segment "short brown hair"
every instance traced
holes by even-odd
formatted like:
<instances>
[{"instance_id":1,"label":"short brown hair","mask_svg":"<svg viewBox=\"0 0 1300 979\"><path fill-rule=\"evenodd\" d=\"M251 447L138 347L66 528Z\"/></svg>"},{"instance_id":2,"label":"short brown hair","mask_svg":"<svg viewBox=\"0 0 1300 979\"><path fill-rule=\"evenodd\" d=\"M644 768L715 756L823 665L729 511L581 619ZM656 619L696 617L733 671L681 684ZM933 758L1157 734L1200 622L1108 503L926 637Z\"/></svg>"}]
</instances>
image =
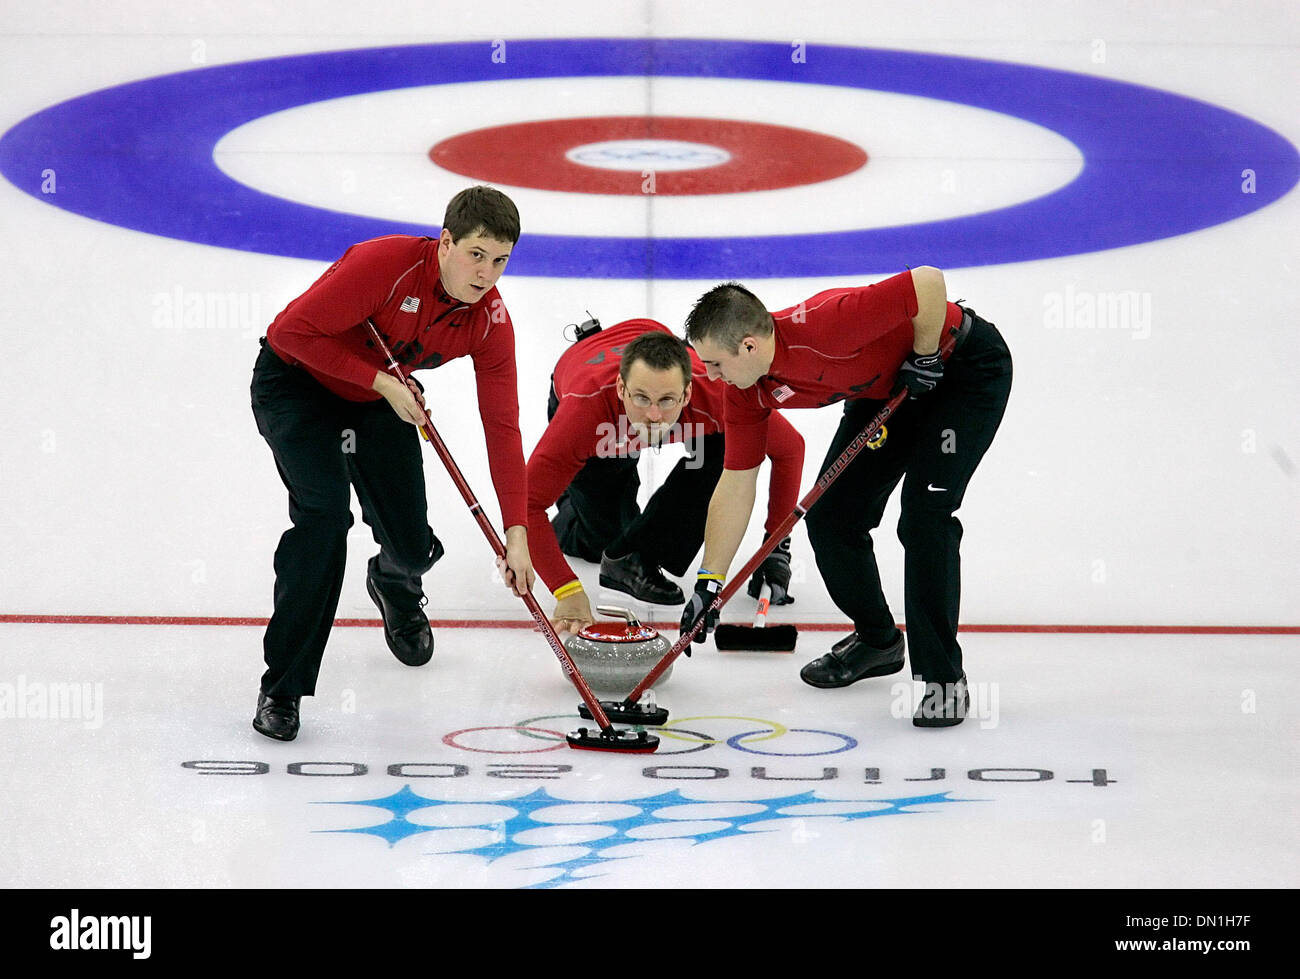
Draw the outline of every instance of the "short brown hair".
<instances>
[{"instance_id":1,"label":"short brown hair","mask_svg":"<svg viewBox=\"0 0 1300 979\"><path fill-rule=\"evenodd\" d=\"M519 214L513 201L502 192L486 185L479 185L462 190L451 199L447 206L442 227L451 233L453 242L459 241L463 237L480 233L484 236L512 244L519 240L521 229Z\"/></svg>"},{"instance_id":2,"label":"short brown hair","mask_svg":"<svg viewBox=\"0 0 1300 979\"><path fill-rule=\"evenodd\" d=\"M692 376L692 363L685 343L677 337L665 331L651 330L638 336L625 346L621 356L620 376L625 383L632 364L638 360L657 372L676 366L681 370L684 386L690 383Z\"/></svg>"},{"instance_id":3,"label":"short brown hair","mask_svg":"<svg viewBox=\"0 0 1300 979\"><path fill-rule=\"evenodd\" d=\"M731 281L717 285L699 298L686 319L686 340L693 344L701 340L710 340L730 353L736 353L745 336L767 337L772 334L774 327L771 315L758 298L738 282Z\"/></svg>"}]
</instances>

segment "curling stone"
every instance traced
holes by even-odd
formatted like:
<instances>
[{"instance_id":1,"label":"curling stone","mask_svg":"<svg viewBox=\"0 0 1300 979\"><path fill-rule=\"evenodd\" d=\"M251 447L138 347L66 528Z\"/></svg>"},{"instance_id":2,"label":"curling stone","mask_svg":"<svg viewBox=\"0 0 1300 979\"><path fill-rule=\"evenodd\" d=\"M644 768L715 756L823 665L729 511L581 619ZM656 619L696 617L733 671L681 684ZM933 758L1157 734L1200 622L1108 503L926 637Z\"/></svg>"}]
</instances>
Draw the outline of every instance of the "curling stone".
<instances>
[{"instance_id":1,"label":"curling stone","mask_svg":"<svg viewBox=\"0 0 1300 979\"><path fill-rule=\"evenodd\" d=\"M597 614L616 617L618 621L598 621L565 640L565 648L592 690L599 694L624 695L631 691L670 650L673 645L656 630L640 623L635 614L626 608L611 606L597 606ZM656 680L656 687L667 681L673 671L671 666Z\"/></svg>"}]
</instances>

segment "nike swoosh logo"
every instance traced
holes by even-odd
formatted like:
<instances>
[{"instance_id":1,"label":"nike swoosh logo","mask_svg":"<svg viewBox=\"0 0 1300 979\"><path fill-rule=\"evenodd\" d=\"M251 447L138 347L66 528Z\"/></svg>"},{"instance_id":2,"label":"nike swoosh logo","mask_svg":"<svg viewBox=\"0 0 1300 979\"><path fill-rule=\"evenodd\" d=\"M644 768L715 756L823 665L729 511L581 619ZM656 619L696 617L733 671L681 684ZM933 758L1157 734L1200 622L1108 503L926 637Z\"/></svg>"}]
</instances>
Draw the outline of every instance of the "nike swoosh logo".
<instances>
[{"instance_id":1,"label":"nike swoosh logo","mask_svg":"<svg viewBox=\"0 0 1300 979\"><path fill-rule=\"evenodd\" d=\"M927 486L927 490L934 492L943 492L947 491L946 488L939 487L935 487L932 483Z\"/></svg>"}]
</instances>

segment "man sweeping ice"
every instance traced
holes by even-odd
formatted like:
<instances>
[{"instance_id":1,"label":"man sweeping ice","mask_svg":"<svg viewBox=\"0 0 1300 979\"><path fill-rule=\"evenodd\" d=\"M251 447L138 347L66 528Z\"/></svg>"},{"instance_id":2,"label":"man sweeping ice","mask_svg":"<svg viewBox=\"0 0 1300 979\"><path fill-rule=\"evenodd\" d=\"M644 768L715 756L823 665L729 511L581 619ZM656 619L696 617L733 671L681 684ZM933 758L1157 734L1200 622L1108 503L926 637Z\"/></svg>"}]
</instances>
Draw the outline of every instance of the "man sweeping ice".
<instances>
[{"instance_id":1,"label":"man sweeping ice","mask_svg":"<svg viewBox=\"0 0 1300 979\"><path fill-rule=\"evenodd\" d=\"M694 593L681 616L683 632L694 626L718 594L748 524L755 496L756 473L776 410L845 403L841 424L829 447L823 469L834 462L894 393L907 389L909 400L880 433L884 440L854 459L807 514L808 530L819 570L835 605L852 620L855 630L802 669L801 679L817 688L839 687L904 669L906 647L882 591L871 538L893 489L903 481L899 535L905 549L904 596L912 672L927 688L912 720L919 727L959 725L970 701L957 632L960 589L960 524L955 515L969 481L1000 424L1010 392L1012 368L1009 350L995 327L970 309L948 301L942 272L922 266L870 286L826 290L793 307L772 314L740 283L724 283L703 294L687 318L686 335L709 373L729 385L725 406L726 459L709 507L703 559ZM939 354L940 339L949 332L957 339L947 363ZM696 642L714 627L715 610L706 616Z\"/></svg>"}]
</instances>

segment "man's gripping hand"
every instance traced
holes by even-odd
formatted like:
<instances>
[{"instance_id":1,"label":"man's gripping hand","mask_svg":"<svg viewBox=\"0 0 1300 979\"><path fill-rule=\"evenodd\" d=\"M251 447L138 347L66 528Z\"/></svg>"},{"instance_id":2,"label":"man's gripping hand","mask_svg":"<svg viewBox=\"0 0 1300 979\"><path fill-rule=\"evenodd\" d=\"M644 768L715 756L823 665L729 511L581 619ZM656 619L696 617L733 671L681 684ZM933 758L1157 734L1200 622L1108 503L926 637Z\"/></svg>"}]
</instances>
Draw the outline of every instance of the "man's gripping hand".
<instances>
[{"instance_id":1,"label":"man's gripping hand","mask_svg":"<svg viewBox=\"0 0 1300 979\"><path fill-rule=\"evenodd\" d=\"M787 537L765 558L753 575L747 587L747 593L752 597L758 599L764 581L771 586L770 605L792 604L794 599L788 592L791 576L791 539Z\"/></svg>"},{"instance_id":2,"label":"man's gripping hand","mask_svg":"<svg viewBox=\"0 0 1300 979\"><path fill-rule=\"evenodd\" d=\"M551 621L557 632L576 634L586 627L592 625L594 621L588 597L579 584L571 590L567 592L564 597L557 600L555 611Z\"/></svg>"},{"instance_id":3,"label":"man's gripping hand","mask_svg":"<svg viewBox=\"0 0 1300 979\"><path fill-rule=\"evenodd\" d=\"M719 617L717 609L706 611L716 598L722 587L722 576L701 571L697 580L694 591L683 612L680 625L679 637L689 632L701 615L705 616L704 623L693 639L695 643L703 644L708 634L716 627ZM689 645L685 653L690 656Z\"/></svg>"},{"instance_id":4,"label":"man's gripping hand","mask_svg":"<svg viewBox=\"0 0 1300 979\"><path fill-rule=\"evenodd\" d=\"M895 395L904 389L908 391L909 398L915 398L934 390L944 376L944 361L939 353L921 354L912 351L899 368L897 380L891 393Z\"/></svg>"},{"instance_id":5,"label":"man's gripping hand","mask_svg":"<svg viewBox=\"0 0 1300 979\"><path fill-rule=\"evenodd\" d=\"M532 567L527 540L525 525L515 525L506 529L505 556L496 558L497 569L507 587L519 598L531 593L535 580L535 573Z\"/></svg>"}]
</instances>

